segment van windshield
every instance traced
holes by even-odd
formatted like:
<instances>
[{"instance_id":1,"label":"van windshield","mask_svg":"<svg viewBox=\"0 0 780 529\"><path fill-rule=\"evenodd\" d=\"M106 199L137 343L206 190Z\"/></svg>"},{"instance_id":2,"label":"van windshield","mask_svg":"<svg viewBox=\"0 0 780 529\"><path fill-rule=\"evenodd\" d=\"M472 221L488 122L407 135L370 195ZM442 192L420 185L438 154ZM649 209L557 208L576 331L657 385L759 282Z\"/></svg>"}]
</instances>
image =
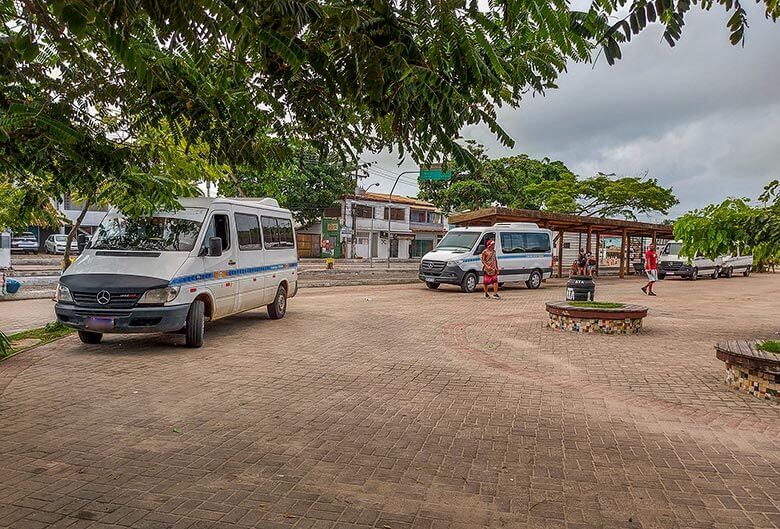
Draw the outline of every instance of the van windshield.
<instances>
[{"instance_id":1,"label":"van windshield","mask_svg":"<svg viewBox=\"0 0 780 529\"><path fill-rule=\"evenodd\" d=\"M481 234L480 232L451 231L445 236L436 248L438 250L468 251L472 248Z\"/></svg>"},{"instance_id":2,"label":"van windshield","mask_svg":"<svg viewBox=\"0 0 780 529\"><path fill-rule=\"evenodd\" d=\"M678 243L670 242L665 247L662 252L662 255L679 255L682 247L682 243Z\"/></svg>"},{"instance_id":3,"label":"van windshield","mask_svg":"<svg viewBox=\"0 0 780 529\"><path fill-rule=\"evenodd\" d=\"M173 212L159 213L149 217L129 218L118 215L109 215L100 227L98 232L90 242L88 248L98 250L141 251L179 251L188 252L194 249L206 212L206 208L188 208L179 212Z\"/></svg>"}]
</instances>

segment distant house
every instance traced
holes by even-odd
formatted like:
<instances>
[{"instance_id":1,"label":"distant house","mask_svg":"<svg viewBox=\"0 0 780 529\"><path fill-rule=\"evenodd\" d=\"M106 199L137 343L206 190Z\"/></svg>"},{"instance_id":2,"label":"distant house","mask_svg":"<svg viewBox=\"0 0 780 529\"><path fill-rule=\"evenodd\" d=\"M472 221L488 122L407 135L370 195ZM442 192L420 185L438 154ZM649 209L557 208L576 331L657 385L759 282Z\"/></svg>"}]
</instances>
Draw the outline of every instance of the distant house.
<instances>
[{"instance_id":1,"label":"distant house","mask_svg":"<svg viewBox=\"0 0 780 529\"><path fill-rule=\"evenodd\" d=\"M403 259L420 258L434 247L447 231L447 219L433 204L410 197L392 196L392 202L387 194L362 192L346 197L332 207L324 211L322 223L298 230L299 253L304 257L331 255L337 258L367 258L387 259L389 253L391 258Z\"/></svg>"}]
</instances>

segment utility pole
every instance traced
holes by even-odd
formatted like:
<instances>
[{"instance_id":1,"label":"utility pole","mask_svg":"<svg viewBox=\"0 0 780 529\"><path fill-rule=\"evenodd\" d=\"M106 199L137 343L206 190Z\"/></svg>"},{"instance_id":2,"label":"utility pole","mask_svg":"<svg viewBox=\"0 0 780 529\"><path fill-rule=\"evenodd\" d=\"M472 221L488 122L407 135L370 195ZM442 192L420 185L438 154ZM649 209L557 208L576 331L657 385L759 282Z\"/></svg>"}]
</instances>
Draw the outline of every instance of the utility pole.
<instances>
[{"instance_id":1,"label":"utility pole","mask_svg":"<svg viewBox=\"0 0 780 529\"><path fill-rule=\"evenodd\" d=\"M390 269L391 243L391 233L392 211L392 199L393 193L398 182L401 176L405 174L415 174L419 171L405 171L398 174L396 178L393 186L390 193L389 197L388 210L387 208L388 216L388 239L387 237L388 245L387 268Z\"/></svg>"}]
</instances>

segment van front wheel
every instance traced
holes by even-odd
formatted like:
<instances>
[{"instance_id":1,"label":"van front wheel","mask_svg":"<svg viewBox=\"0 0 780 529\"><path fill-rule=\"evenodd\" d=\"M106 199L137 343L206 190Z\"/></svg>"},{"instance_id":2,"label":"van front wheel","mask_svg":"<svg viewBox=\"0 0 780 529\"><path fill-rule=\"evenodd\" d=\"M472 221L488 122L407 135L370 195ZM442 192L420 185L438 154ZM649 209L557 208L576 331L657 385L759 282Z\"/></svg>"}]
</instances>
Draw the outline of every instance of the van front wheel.
<instances>
[{"instance_id":1,"label":"van front wheel","mask_svg":"<svg viewBox=\"0 0 780 529\"><path fill-rule=\"evenodd\" d=\"M205 320L205 303L201 300L196 300L191 305L186 319L185 330L185 342L187 347L197 348L201 347L203 343Z\"/></svg>"},{"instance_id":2,"label":"van front wheel","mask_svg":"<svg viewBox=\"0 0 780 529\"><path fill-rule=\"evenodd\" d=\"M280 319L285 316L287 307L287 292L281 285L278 289L273 303L267 305L267 310L268 314L271 319Z\"/></svg>"},{"instance_id":3,"label":"van front wheel","mask_svg":"<svg viewBox=\"0 0 780 529\"><path fill-rule=\"evenodd\" d=\"M101 333L79 330L78 335L81 341L86 344L98 344L102 341L103 334Z\"/></svg>"},{"instance_id":4,"label":"van front wheel","mask_svg":"<svg viewBox=\"0 0 780 529\"><path fill-rule=\"evenodd\" d=\"M463 292L467 293L471 293L475 291L478 283L478 279L476 274L470 271L464 278L461 284L461 288Z\"/></svg>"},{"instance_id":5,"label":"van front wheel","mask_svg":"<svg viewBox=\"0 0 780 529\"><path fill-rule=\"evenodd\" d=\"M431 282L426 282L427 289L428 288L434 290L438 289L440 285L439 283Z\"/></svg>"}]
</instances>

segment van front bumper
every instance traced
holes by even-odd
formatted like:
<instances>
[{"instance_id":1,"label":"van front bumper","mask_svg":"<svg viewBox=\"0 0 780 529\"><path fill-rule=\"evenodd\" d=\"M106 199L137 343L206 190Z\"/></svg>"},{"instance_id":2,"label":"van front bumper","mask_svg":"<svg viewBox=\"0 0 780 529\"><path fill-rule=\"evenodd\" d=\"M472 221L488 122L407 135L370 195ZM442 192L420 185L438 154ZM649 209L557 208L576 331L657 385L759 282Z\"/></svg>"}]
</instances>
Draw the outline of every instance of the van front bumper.
<instances>
[{"instance_id":1,"label":"van front bumper","mask_svg":"<svg viewBox=\"0 0 780 529\"><path fill-rule=\"evenodd\" d=\"M428 283L437 283L459 285L462 283L466 272L458 267L451 268L447 267L439 275L431 274L426 274L421 271L418 274L418 278L422 281Z\"/></svg>"},{"instance_id":2,"label":"van front bumper","mask_svg":"<svg viewBox=\"0 0 780 529\"><path fill-rule=\"evenodd\" d=\"M179 331L184 328L190 305L186 304L182 305L147 307L138 307L130 309L109 309L87 308L71 304L57 303L54 308L58 321L69 327L81 330L104 333L154 333Z\"/></svg>"}]
</instances>

